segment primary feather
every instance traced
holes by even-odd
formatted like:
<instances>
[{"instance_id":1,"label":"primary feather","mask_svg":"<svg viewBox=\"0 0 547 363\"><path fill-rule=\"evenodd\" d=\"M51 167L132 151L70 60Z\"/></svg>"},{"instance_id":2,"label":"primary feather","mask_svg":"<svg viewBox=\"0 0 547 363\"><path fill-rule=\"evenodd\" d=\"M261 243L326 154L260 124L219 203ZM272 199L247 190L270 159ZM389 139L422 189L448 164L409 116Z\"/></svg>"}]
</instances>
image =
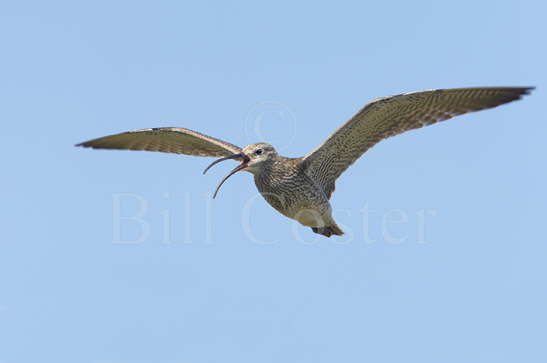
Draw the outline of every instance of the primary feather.
<instances>
[{"instance_id":1,"label":"primary feather","mask_svg":"<svg viewBox=\"0 0 547 363\"><path fill-rule=\"evenodd\" d=\"M442 89L408 93L376 99L367 104L356 114L317 148L303 158L302 164L307 173L315 180L319 182L329 197L334 190L335 180L366 151L382 140L401 133L433 124L463 114L490 108L516 100L529 93L534 88L530 87L485 87L480 88Z\"/></svg>"},{"instance_id":2,"label":"primary feather","mask_svg":"<svg viewBox=\"0 0 547 363\"><path fill-rule=\"evenodd\" d=\"M241 152L241 148L227 142L185 128L164 127L160 128L151 128L131 131L99 138L84 142L76 145L77 146L88 147L96 149L114 149L141 150L180 154L210 157L217 157L228 156L232 154Z\"/></svg>"}]
</instances>

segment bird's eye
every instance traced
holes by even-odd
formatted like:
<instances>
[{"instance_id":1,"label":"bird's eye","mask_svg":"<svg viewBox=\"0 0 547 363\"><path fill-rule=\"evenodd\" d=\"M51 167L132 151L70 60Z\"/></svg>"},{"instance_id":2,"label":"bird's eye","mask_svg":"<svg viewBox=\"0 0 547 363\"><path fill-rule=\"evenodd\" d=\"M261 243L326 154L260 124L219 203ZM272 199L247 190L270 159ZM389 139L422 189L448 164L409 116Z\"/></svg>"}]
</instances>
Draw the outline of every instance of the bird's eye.
<instances>
[{"instance_id":1,"label":"bird's eye","mask_svg":"<svg viewBox=\"0 0 547 363\"><path fill-rule=\"evenodd\" d=\"M261 155L263 152L263 150L261 149L257 149L255 152L256 155Z\"/></svg>"}]
</instances>

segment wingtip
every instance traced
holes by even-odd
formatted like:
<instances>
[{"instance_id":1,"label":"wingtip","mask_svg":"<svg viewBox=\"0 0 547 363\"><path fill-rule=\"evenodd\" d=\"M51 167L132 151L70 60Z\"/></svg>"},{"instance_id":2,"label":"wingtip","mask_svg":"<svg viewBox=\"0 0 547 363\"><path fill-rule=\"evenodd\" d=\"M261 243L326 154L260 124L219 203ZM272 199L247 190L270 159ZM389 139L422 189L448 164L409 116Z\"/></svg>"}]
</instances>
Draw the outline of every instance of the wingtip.
<instances>
[{"instance_id":1,"label":"wingtip","mask_svg":"<svg viewBox=\"0 0 547 363\"><path fill-rule=\"evenodd\" d=\"M510 93L511 100L520 100L525 96L529 95L537 87L533 86L524 86L520 87L506 87L506 88Z\"/></svg>"},{"instance_id":2,"label":"wingtip","mask_svg":"<svg viewBox=\"0 0 547 363\"><path fill-rule=\"evenodd\" d=\"M534 86L528 86L524 87L520 87L519 90L519 91L516 95L516 99L520 100L521 99L525 96L529 95L537 88Z\"/></svg>"},{"instance_id":3,"label":"wingtip","mask_svg":"<svg viewBox=\"0 0 547 363\"><path fill-rule=\"evenodd\" d=\"M82 143L78 143L73 146L76 147L83 147L85 148L90 147L92 146L86 143L88 142L80 142Z\"/></svg>"}]
</instances>

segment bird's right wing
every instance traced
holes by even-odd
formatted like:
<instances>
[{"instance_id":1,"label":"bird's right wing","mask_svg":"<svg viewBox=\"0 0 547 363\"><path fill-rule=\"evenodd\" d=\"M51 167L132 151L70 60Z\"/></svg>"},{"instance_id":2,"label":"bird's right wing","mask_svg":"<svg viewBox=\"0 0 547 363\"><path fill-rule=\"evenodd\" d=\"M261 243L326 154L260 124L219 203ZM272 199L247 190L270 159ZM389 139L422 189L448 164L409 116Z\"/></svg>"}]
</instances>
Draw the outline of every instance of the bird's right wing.
<instances>
[{"instance_id":1,"label":"bird's right wing","mask_svg":"<svg viewBox=\"0 0 547 363\"><path fill-rule=\"evenodd\" d=\"M88 147L96 149L114 149L141 150L180 154L209 157L220 157L227 156L241 152L241 148L227 142L187 129L181 128L164 127L162 128L153 128L131 131L95 139L78 144L76 146Z\"/></svg>"},{"instance_id":2,"label":"bird's right wing","mask_svg":"<svg viewBox=\"0 0 547 363\"><path fill-rule=\"evenodd\" d=\"M383 139L414 129L430 125L466 113L490 108L519 99L530 92L534 87L482 87L477 88L442 89L408 93L374 100L369 103L333 134L321 145L303 158L302 166L311 177L322 185L328 197L332 194L336 179L367 150Z\"/></svg>"}]
</instances>

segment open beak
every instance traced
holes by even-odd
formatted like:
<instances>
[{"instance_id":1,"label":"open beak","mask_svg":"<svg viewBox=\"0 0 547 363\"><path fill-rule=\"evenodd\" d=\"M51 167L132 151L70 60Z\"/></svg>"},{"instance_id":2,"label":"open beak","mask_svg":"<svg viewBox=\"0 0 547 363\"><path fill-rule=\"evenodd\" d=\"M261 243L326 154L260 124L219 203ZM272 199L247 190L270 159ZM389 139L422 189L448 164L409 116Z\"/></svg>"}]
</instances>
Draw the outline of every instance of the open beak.
<instances>
[{"instance_id":1,"label":"open beak","mask_svg":"<svg viewBox=\"0 0 547 363\"><path fill-rule=\"evenodd\" d=\"M214 165L222 161L233 159L242 159L242 163L228 173L221 181L215 190L214 195L213 193L213 198L215 198L220 188L227 179L231 176L239 171L244 169L247 167L250 160L244 153L238 153L225 157L221 158L211 163L203 172L204 174Z\"/></svg>"}]
</instances>

